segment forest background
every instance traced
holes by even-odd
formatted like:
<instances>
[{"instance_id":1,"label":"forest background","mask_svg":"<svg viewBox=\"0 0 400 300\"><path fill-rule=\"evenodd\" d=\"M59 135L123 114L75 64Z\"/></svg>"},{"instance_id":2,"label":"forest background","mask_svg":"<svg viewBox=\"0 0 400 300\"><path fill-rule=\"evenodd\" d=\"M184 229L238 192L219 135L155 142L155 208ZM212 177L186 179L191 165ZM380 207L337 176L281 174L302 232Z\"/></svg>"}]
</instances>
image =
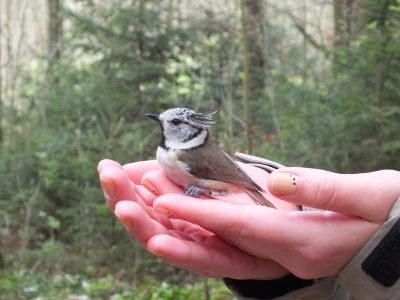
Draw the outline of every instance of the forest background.
<instances>
[{"instance_id":1,"label":"forest background","mask_svg":"<svg viewBox=\"0 0 400 300\"><path fill-rule=\"evenodd\" d=\"M2 0L0 10L0 152L0 299L233 299L231 295L218 280L206 280L192 273L163 264L138 246L115 219L104 202L96 171L97 163L104 158L114 159L122 164L140 160L153 159L160 136L159 127L145 117L145 113L159 113L170 107L188 107L204 113L218 111L212 131L215 141L228 152L245 151L291 166L315 167L342 173L366 172L386 168L400 170L400 0L302 0L298 1L246 0L237 1L209 0L196 1L184 0L73 0L21 1Z\"/></svg>"}]
</instances>

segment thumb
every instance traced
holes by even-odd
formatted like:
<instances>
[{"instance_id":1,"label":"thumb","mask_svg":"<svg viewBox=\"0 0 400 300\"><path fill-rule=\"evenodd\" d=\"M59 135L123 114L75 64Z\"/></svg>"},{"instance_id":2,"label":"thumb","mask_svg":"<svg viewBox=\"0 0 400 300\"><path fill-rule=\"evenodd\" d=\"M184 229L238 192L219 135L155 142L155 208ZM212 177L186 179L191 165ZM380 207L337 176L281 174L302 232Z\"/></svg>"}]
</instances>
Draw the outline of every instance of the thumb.
<instances>
[{"instance_id":1,"label":"thumb","mask_svg":"<svg viewBox=\"0 0 400 300\"><path fill-rule=\"evenodd\" d=\"M394 203L400 195L400 172L390 170L386 170L368 173L354 174L339 174L316 169L298 168L283 168L274 172L269 176L267 184L269 191L276 197L286 201L315 208L333 211L345 214L358 216L371 221L381 222L387 219L388 214Z\"/></svg>"}]
</instances>

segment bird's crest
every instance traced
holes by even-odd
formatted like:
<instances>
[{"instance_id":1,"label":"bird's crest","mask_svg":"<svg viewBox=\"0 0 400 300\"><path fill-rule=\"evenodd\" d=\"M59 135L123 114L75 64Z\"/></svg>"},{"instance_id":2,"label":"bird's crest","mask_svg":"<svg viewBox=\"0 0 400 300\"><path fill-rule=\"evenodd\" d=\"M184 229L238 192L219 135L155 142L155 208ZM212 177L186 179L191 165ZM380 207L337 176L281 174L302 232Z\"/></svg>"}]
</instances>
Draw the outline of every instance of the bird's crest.
<instances>
[{"instance_id":1,"label":"bird's crest","mask_svg":"<svg viewBox=\"0 0 400 300\"><path fill-rule=\"evenodd\" d=\"M174 110L174 114L179 117L184 117L189 124L198 127L209 127L214 123L213 120L213 116L217 111L214 112L209 114L197 113L195 111L185 108L176 108L172 110Z\"/></svg>"}]
</instances>

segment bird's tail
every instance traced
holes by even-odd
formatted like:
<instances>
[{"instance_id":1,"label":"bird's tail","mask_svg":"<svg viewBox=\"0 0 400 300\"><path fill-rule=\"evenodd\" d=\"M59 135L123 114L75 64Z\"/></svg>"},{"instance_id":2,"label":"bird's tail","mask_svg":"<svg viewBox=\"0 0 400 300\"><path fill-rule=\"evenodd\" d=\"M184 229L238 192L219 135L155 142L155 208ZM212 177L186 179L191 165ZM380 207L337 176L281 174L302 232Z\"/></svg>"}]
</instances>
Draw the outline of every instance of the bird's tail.
<instances>
[{"instance_id":1,"label":"bird's tail","mask_svg":"<svg viewBox=\"0 0 400 300\"><path fill-rule=\"evenodd\" d=\"M269 207L277 209L276 208L276 207L259 192L258 191L245 188L244 187L245 192L251 197L253 201L260 205Z\"/></svg>"}]
</instances>

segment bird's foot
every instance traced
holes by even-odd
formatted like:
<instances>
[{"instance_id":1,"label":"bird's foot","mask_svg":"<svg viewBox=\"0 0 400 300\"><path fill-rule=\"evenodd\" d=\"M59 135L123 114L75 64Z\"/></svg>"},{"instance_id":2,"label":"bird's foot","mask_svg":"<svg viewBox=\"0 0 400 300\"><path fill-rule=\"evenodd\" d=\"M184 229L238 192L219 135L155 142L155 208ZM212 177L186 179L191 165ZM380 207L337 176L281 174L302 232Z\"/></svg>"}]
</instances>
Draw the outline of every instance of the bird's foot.
<instances>
[{"instance_id":1,"label":"bird's foot","mask_svg":"<svg viewBox=\"0 0 400 300\"><path fill-rule=\"evenodd\" d=\"M203 194L211 196L223 196L227 194L227 190L222 190L218 191L218 190L205 189L193 186L187 186L186 188L185 186L184 192L186 196L190 196L196 198L198 198Z\"/></svg>"}]
</instances>

